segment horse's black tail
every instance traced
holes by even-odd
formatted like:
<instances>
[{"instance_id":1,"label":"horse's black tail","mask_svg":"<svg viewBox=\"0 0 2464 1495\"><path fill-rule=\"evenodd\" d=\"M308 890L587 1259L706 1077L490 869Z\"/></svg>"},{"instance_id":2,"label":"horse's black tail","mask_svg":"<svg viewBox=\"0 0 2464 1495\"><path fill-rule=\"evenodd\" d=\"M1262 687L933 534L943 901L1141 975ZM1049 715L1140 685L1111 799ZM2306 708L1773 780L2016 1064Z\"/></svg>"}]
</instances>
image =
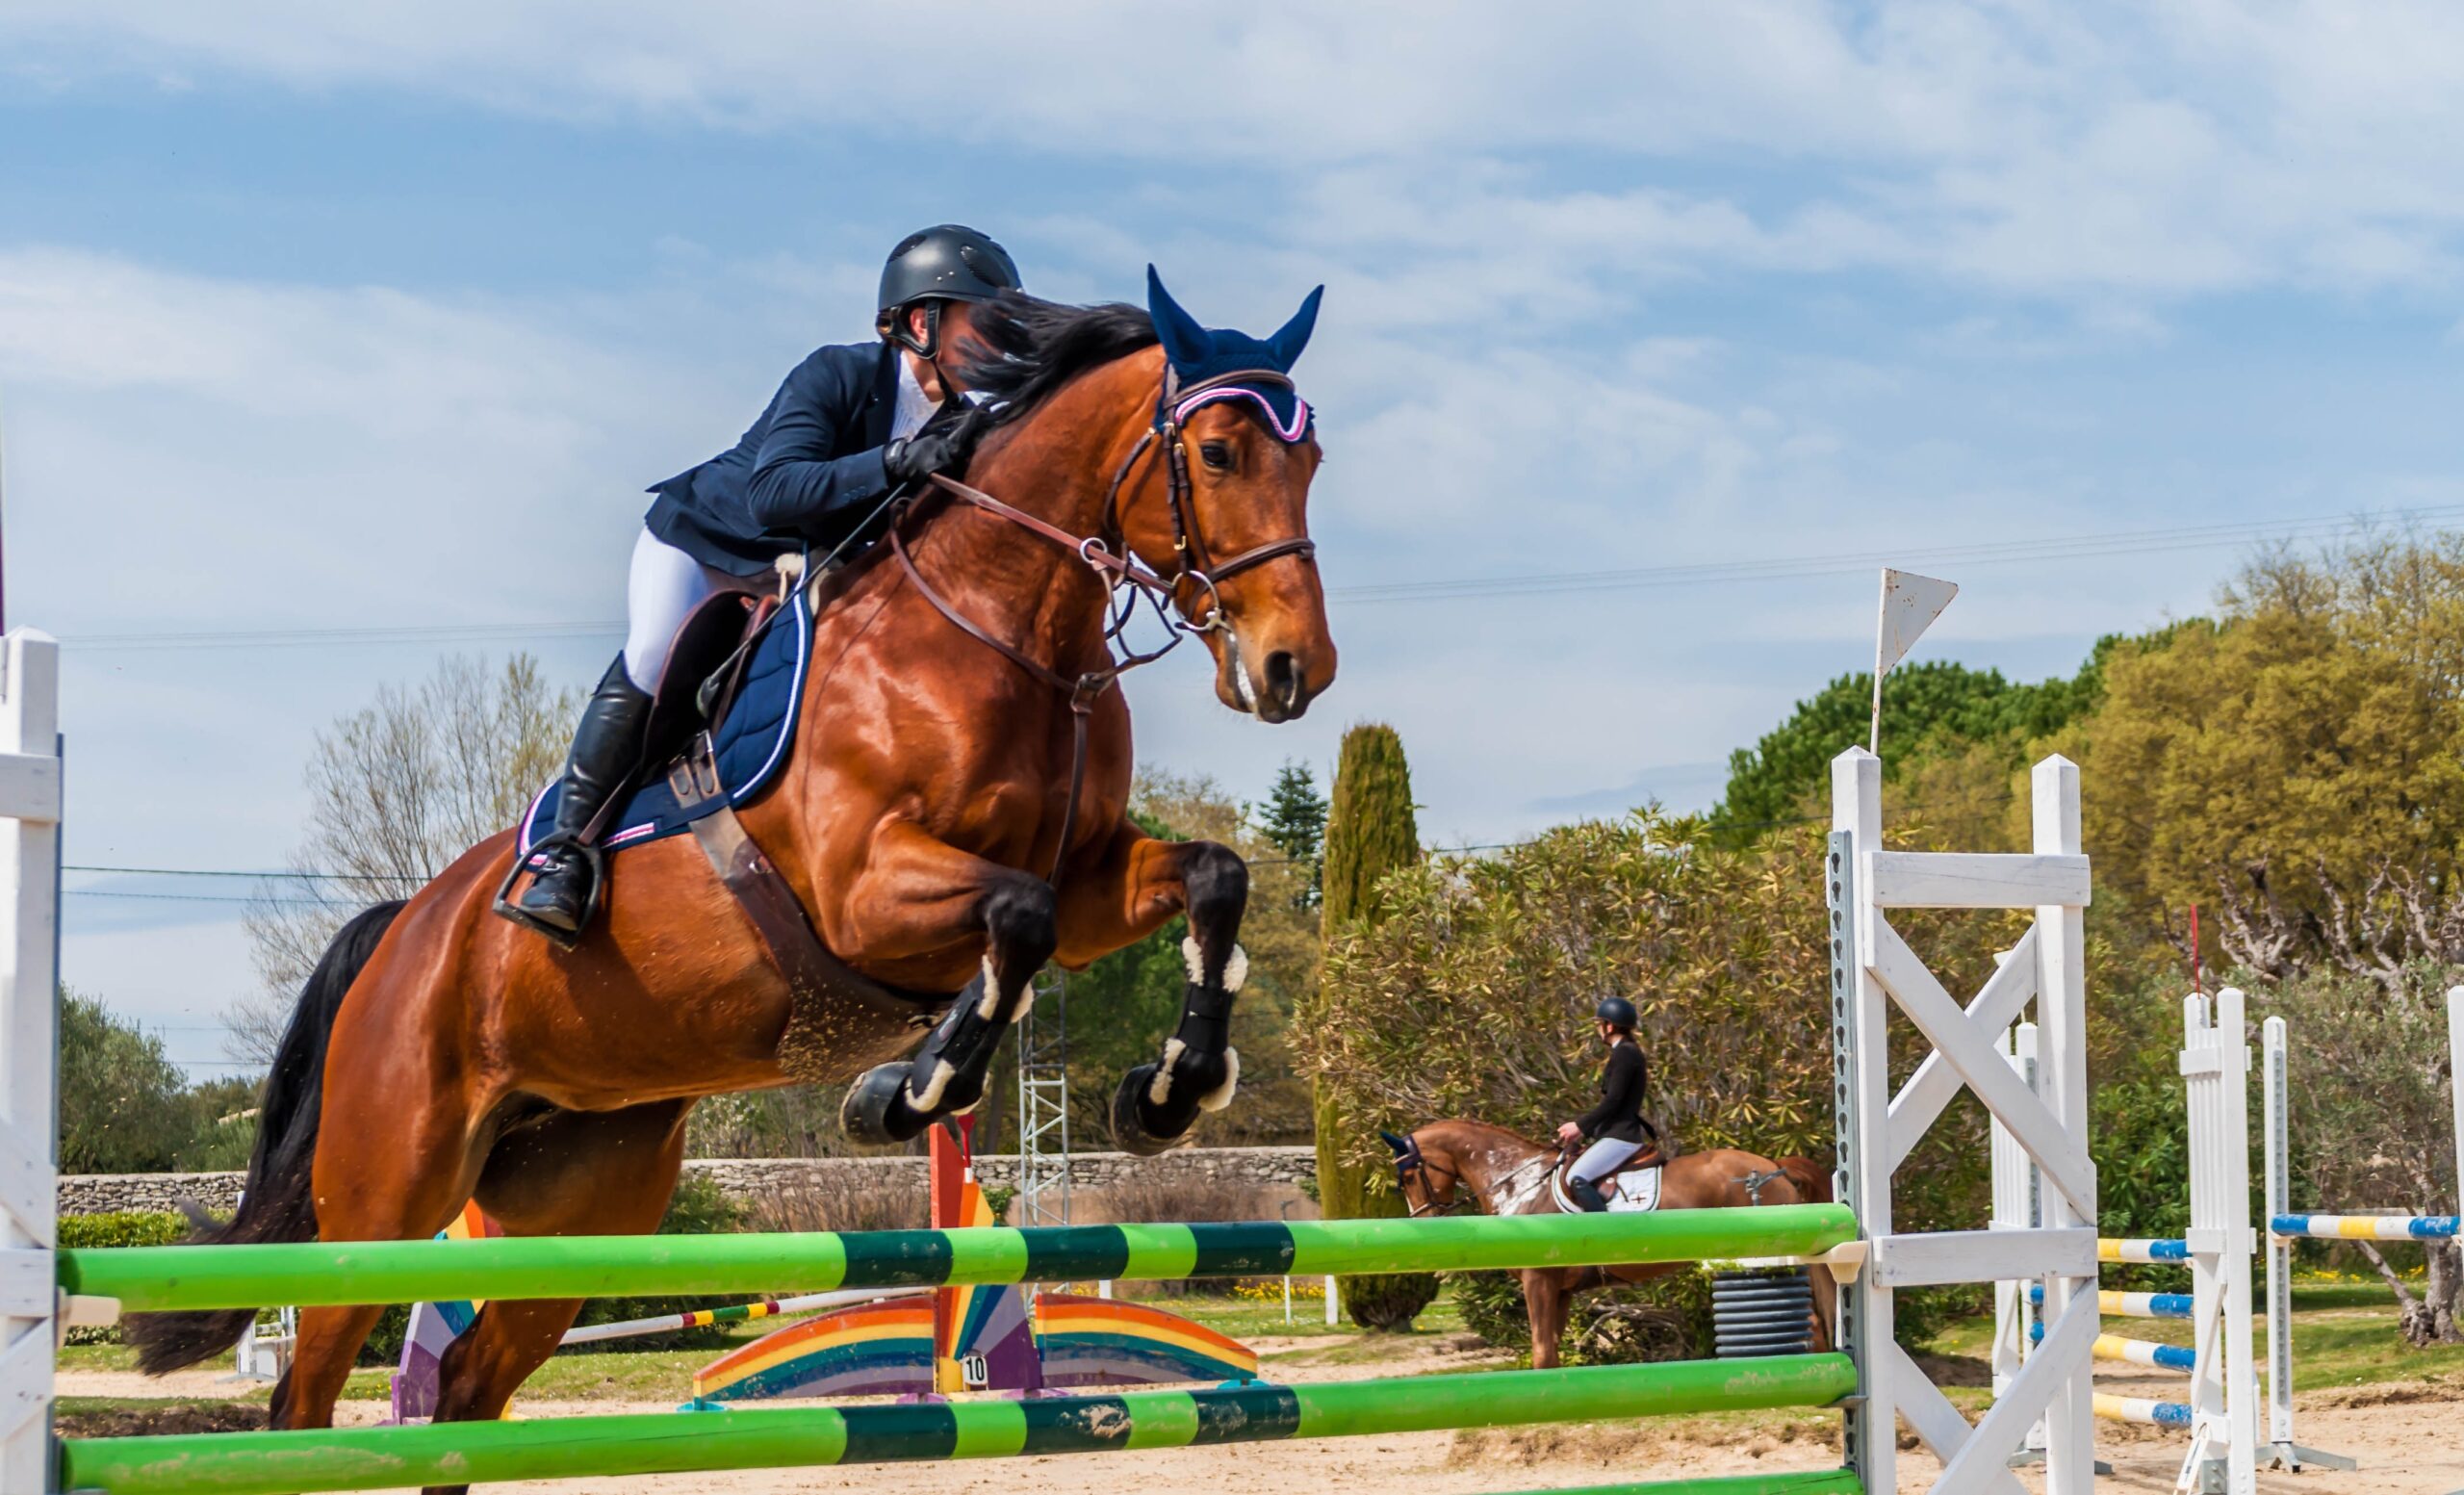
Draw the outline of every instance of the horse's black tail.
<instances>
[{"instance_id":1,"label":"horse's black tail","mask_svg":"<svg viewBox=\"0 0 2464 1495\"><path fill-rule=\"evenodd\" d=\"M397 901L376 905L355 915L342 927L305 984L266 1083L241 1206L228 1223L216 1222L192 1200L182 1202L193 1227L184 1244L238 1244L312 1241L319 1232L311 1173L321 1118L322 1082L328 1043L343 998L404 905ZM234 1345L258 1313L254 1308L134 1314L122 1321L123 1335L137 1347L140 1369L154 1376L198 1363Z\"/></svg>"}]
</instances>

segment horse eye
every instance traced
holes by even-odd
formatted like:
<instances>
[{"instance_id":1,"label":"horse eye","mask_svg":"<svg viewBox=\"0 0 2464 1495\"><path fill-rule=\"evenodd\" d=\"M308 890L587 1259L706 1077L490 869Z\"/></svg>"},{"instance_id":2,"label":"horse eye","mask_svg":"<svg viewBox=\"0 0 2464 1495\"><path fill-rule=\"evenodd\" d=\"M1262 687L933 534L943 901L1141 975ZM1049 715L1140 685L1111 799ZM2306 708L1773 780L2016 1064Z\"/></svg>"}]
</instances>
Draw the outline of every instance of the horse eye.
<instances>
[{"instance_id":1,"label":"horse eye","mask_svg":"<svg viewBox=\"0 0 2464 1495\"><path fill-rule=\"evenodd\" d=\"M1228 470L1232 464L1230 450L1225 443L1210 441L1201 444L1200 449L1201 459L1209 469L1219 471Z\"/></svg>"}]
</instances>

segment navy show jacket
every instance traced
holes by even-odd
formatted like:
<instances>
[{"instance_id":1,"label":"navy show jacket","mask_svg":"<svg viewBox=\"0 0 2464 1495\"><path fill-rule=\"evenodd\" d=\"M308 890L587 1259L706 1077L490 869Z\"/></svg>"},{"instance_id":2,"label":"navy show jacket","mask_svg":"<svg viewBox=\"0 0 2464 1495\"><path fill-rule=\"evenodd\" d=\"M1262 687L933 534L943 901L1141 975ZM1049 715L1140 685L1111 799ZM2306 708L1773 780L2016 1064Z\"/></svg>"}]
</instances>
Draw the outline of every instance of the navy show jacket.
<instances>
[{"instance_id":1,"label":"navy show jacket","mask_svg":"<svg viewBox=\"0 0 2464 1495\"><path fill-rule=\"evenodd\" d=\"M745 578L769 571L776 556L812 545L827 548L846 538L892 487L882 462L896 406L898 362L895 348L886 343L820 347L790 373L759 418L730 450L648 489L656 496L644 522L654 535L709 566Z\"/></svg>"}]
</instances>

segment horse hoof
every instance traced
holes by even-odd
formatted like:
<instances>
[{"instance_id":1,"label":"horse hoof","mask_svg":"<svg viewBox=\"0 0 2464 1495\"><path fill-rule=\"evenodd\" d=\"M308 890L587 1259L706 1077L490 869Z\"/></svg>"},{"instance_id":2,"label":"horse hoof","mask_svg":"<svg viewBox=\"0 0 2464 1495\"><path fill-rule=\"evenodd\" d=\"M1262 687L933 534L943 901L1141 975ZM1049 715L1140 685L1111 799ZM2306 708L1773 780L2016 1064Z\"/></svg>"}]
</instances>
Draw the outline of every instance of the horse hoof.
<instances>
[{"instance_id":1,"label":"horse hoof","mask_svg":"<svg viewBox=\"0 0 2464 1495\"><path fill-rule=\"evenodd\" d=\"M852 1142L874 1146L910 1142L929 1124L929 1119L913 1109L904 1096L911 1067L907 1063L894 1061L875 1067L849 1088L841 1104L841 1127Z\"/></svg>"},{"instance_id":2,"label":"horse hoof","mask_svg":"<svg viewBox=\"0 0 2464 1495\"><path fill-rule=\"evenodd\" d=\"M1118 1147L1134 1156L1152 1157L1189 1145L1192 1139L1187 1130L1158 1136L1158 1128L1150 1124L1148 1095L1159 1066L1146 1063L1130 1070L1116 1093L1111 1113L1112 1131Z\"/></svg>"}]
</instances>

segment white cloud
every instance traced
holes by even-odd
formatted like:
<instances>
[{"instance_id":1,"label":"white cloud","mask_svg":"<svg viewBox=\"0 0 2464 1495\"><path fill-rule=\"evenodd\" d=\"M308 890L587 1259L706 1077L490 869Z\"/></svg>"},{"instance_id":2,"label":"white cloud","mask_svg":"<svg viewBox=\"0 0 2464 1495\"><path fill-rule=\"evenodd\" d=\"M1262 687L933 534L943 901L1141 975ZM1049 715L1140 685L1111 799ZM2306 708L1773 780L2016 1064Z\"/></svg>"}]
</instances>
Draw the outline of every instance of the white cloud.
<instances>
[{"instance_id":1,"label":"white cloud","mask_svg":"<svg viewBox=\"0 0 2464 1495\"><path fill-rule=\"evenodd\" d=\"M830 129L1020 154L1132 159L1203 200L1208 172L1227 168L1290 184L1289 243L1322 252L1414 245L1383 273L1399 317L1444 321L1479 297L1542 300L1548 281L1503 271L1605 257L1630 274L1696 272L1738 264L1813 273L1868 267L2042 296L2213 294L2267 284L2445 285L2464 199L2464 164L2449 146L2464 124L2464 13L2433 3L2319 1L2256 9L2211 0L2162 9L2015 3L1986 9L1933 0L1819 9L1762 0L1522 8L1377 4L1164 12L1128 0L1041 6L993 37L968 7L798 8L738 0L681 9L642 4L190 5L171 0L18 0L0 19L23 75L75 90L231 86L398 91L564 119L773 131ZM1521 175L1551 152L1561 182ZM1704 190L1701 168L1746 189ZM920 45L955 28L973 42Z\"/></svg>"}]
</instances>

